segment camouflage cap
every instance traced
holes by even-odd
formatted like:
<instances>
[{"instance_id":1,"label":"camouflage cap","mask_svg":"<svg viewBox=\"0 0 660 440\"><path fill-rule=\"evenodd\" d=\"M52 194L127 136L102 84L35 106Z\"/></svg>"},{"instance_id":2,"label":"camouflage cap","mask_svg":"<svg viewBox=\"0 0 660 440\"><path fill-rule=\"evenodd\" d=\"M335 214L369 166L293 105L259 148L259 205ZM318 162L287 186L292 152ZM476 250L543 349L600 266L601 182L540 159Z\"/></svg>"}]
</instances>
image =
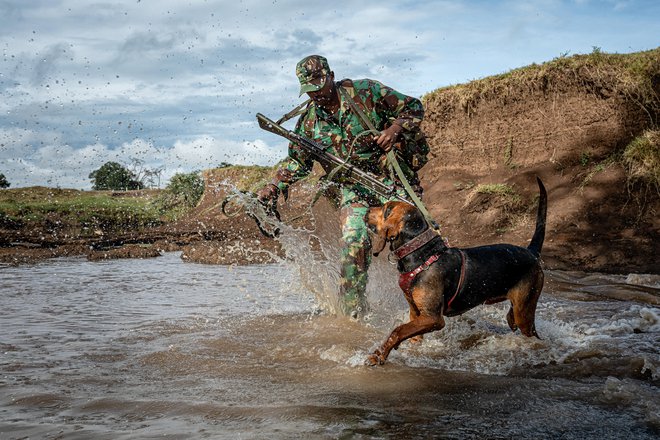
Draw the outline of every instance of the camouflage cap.
<instances>
[{"instance_id":1,"label":"camouflage cap","mask_svg":"<svg viewBox=\"0 0 660 440\"><path fill-rule=\"evenodd\" d=\"M325 77L331 72L326 58L319 55L311 55L302 59L296 66L296 74L301 84L300 95L312 91L316 91L322 88L325 84ZM310 81L320 77L324 80L317 84L311 84Z\"/></svg>"}]
</instances>

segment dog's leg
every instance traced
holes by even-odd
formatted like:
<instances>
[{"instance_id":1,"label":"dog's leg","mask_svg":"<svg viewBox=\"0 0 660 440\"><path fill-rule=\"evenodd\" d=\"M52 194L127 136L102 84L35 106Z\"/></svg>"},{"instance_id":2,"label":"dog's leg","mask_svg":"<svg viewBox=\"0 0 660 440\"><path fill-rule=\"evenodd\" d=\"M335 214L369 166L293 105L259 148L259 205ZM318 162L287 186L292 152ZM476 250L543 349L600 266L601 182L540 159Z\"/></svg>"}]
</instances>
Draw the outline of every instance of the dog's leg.
<instances>
[{"instance_id":1,"label":"dog's leg","mask_svg":"<svg viewBox=\"0 0 660 440\"><path fill-rule=\"evenodd\" d=\"M538 266L532 269L529 275L522 280L510 290L508 296L511 301L512 306L507 315L507 322L514 332L518 327L523 335L530 337L534 336L540 339L535 328L535 314L538 301L543 287L544 275L542 269Z\"/></svg>"},{"instance_id":2,"label":"dog's leg","mask_svg":"<svg viewBox=\"0 0 660 440\"><path fill-rule=\"evenodd\" d=\"M442 329L445 325L442 315L437 316L420 316L409 322L399 326L393 331L385 342L372 354L368 357L365 363L371 366L384 363L392 349L397 349L401 342L407 339L415 336Z\"/></svg>"},{"instance_id":3,"label":"dog's leg","mask_svg":"<svg viewBox=\"0 0 660 440\"><path fill-rule=\"evenodd\" d=\"M544 274L540 266L537 270L536 276L529 293L524 311L525 318L524 319L526 326L520 325L521 332L527 336L534 336L539 339L541 339L538 335L535 326L535 315L538 302L544 283Z\"/></svg>"},{"instance_id":4,"label":"dog's leg","mask_svg":"<svg viewBox=\"0 0 660 440\"><path fill-rule=\"evenodd\" d=\"M408 300L409 306L410 311L409 312L410 322L416 319L420 316L420 312L413 300L412 297L408 297L406 294L406 299ZM423 335L418 335L410 338L409 342L415 344L420 344L423 340Z\"/></svg>"},{"instance_id":5,"label":"dog's leg","mask_svg":"<svg viewBox=\"0 0 660 440\"><path fill-rule=\"evenodd\" d=\"M513 303L511 303L511 307L510 307L506 317L508 325L514 333L518 328L517 324L515 322L513 307Z\"/></svg>"}]
</instances>

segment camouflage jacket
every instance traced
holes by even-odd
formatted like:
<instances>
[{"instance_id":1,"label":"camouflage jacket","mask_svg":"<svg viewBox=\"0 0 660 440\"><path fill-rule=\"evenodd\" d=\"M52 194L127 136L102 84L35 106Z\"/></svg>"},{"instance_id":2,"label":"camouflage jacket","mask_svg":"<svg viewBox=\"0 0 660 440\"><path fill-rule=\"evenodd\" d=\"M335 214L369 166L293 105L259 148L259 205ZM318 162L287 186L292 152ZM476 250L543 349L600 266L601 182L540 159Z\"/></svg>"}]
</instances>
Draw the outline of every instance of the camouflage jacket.
<instances>
[{"instance_id":1,"label":"camouflage jacket","mask_svg":"<svg viewBox=\"0 0 660 440\"><path fill-rule=\"evenodd\" d=\"M303 136L321 143L326 147L326 151L339 157L362 169L383 178L387 177L385 152L376 144L373 134L339 92L340 107L337 113L331 115L311 102L297 122L295 132ZM420 100L400 93L376 81L368 79L354 80L345 79L338 83L338 87L343 87L367 116L377 130L381 131L393 123L403 126L402 134L404 138L415 138L418 143L421 139L427 149L426 143L419 127L425 111ZM288 157L278 171L275 183L281 190L285 190L289 184L307 176L312 170L313 162L296 144L290 143ZM409 178L416 180L416 174L402 163Z\"/></svg>"}]
</instances>

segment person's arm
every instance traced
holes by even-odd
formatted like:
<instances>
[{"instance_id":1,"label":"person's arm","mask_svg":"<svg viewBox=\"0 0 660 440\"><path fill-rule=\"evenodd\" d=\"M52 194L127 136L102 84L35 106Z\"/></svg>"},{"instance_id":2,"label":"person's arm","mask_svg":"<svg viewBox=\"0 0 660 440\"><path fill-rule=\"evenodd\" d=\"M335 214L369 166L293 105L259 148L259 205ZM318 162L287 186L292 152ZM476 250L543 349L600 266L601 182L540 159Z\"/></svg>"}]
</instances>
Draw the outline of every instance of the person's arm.
<instances>
[{"instance_id":1,"label":"person's arm","mask_svg":"<svg viewBox=\"0 0 660 440\"><path fill-rule=\"evenodd\" d=\"M385 85L380 84L379 98L376 102L377 111L382 111L391 121L393 118L393 123L398 125L407 131L413 131L418 130L423 119L424 115L424 109L422 103L419 99L405 95Z\"/></svg>"},{"instance_id":2,"label":"person's arm","mask_svg":"<svg viewBox=\"0 0 660 440\"><path fill-rule=\"evenodd\" d=\"M257 193L260 200L269 200L276 199L280 193L286 194L290 185L310 174L313 167L313 160L305 155L303 151L294 143L290 143L288 149L288 156L279 167L274 177L269 184L268 184ZM296 125L295 131L303 136L310 137L308 133L305 133L304 126L304 122L309 116L308 112L301 116Z\"/></svg>"},{"instance_id":3,"label":"person's arm","mask_svg":"<svg viewBox=\"0 0 660 440\"><path fill-rule=\"evenodd\" d=\"M376 140L377 144L387 152L398 139L402 131L418 131L424 115L424 109L420 100L416 98L405 95L393 89L378 82L374 81L373 86L373 91L376 111L392 122L391 125L382 131L380 136Z\"/></svg>"}]
</instances>

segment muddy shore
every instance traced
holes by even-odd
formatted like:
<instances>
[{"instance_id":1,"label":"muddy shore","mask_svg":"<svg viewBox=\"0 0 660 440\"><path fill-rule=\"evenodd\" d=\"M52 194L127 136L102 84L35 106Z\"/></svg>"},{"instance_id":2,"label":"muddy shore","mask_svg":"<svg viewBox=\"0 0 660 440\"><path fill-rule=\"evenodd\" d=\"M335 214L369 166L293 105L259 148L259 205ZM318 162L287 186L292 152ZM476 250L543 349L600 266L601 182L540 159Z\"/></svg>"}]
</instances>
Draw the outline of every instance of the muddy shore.
<instances>
[{"instance_id":1,"label":"muddy shore","mask_svg":"<svg viewBox=\"0 0 660 440\"><path fill-rule=\"evenodd\" d=\"M627 146L647 132L657 133L660 110L660 49L646 52L625 56L601 54L591 58L572 57L457 86L437 90L423 98L426 111L423 127L431 148L430 160L421 171L424 201L453 246L463 247L502 242L526 245L532 235L538 194L535 178L540 177L547 188L549 200L546 239L542 255L546 268L611 273L660 273L660 190L656 183L634 178L622 157ZM241 177L221 168L204 171L206 190L200 205L181 220L145 230L107 233L70 240L44 228L17 229L0 224L0 263L21 264L57 256L84 255L91 259L151 257L167 250L182 250L186 260L212 264L244 264L270 262L271 255L286 256L278 241L263 237L249 217L226 218L216 208L225 194L223 186ZM312 220L307 208L315 189L310 184L295 184L288 203L280 205L283 219L295 219L293 227ZM629 65L643 61L648 67L640 86L630 88ZM657 162L660 145L651 144L651 154ZM506 191L485 191L495 186Z\"/></svg>"}]
</instances>

